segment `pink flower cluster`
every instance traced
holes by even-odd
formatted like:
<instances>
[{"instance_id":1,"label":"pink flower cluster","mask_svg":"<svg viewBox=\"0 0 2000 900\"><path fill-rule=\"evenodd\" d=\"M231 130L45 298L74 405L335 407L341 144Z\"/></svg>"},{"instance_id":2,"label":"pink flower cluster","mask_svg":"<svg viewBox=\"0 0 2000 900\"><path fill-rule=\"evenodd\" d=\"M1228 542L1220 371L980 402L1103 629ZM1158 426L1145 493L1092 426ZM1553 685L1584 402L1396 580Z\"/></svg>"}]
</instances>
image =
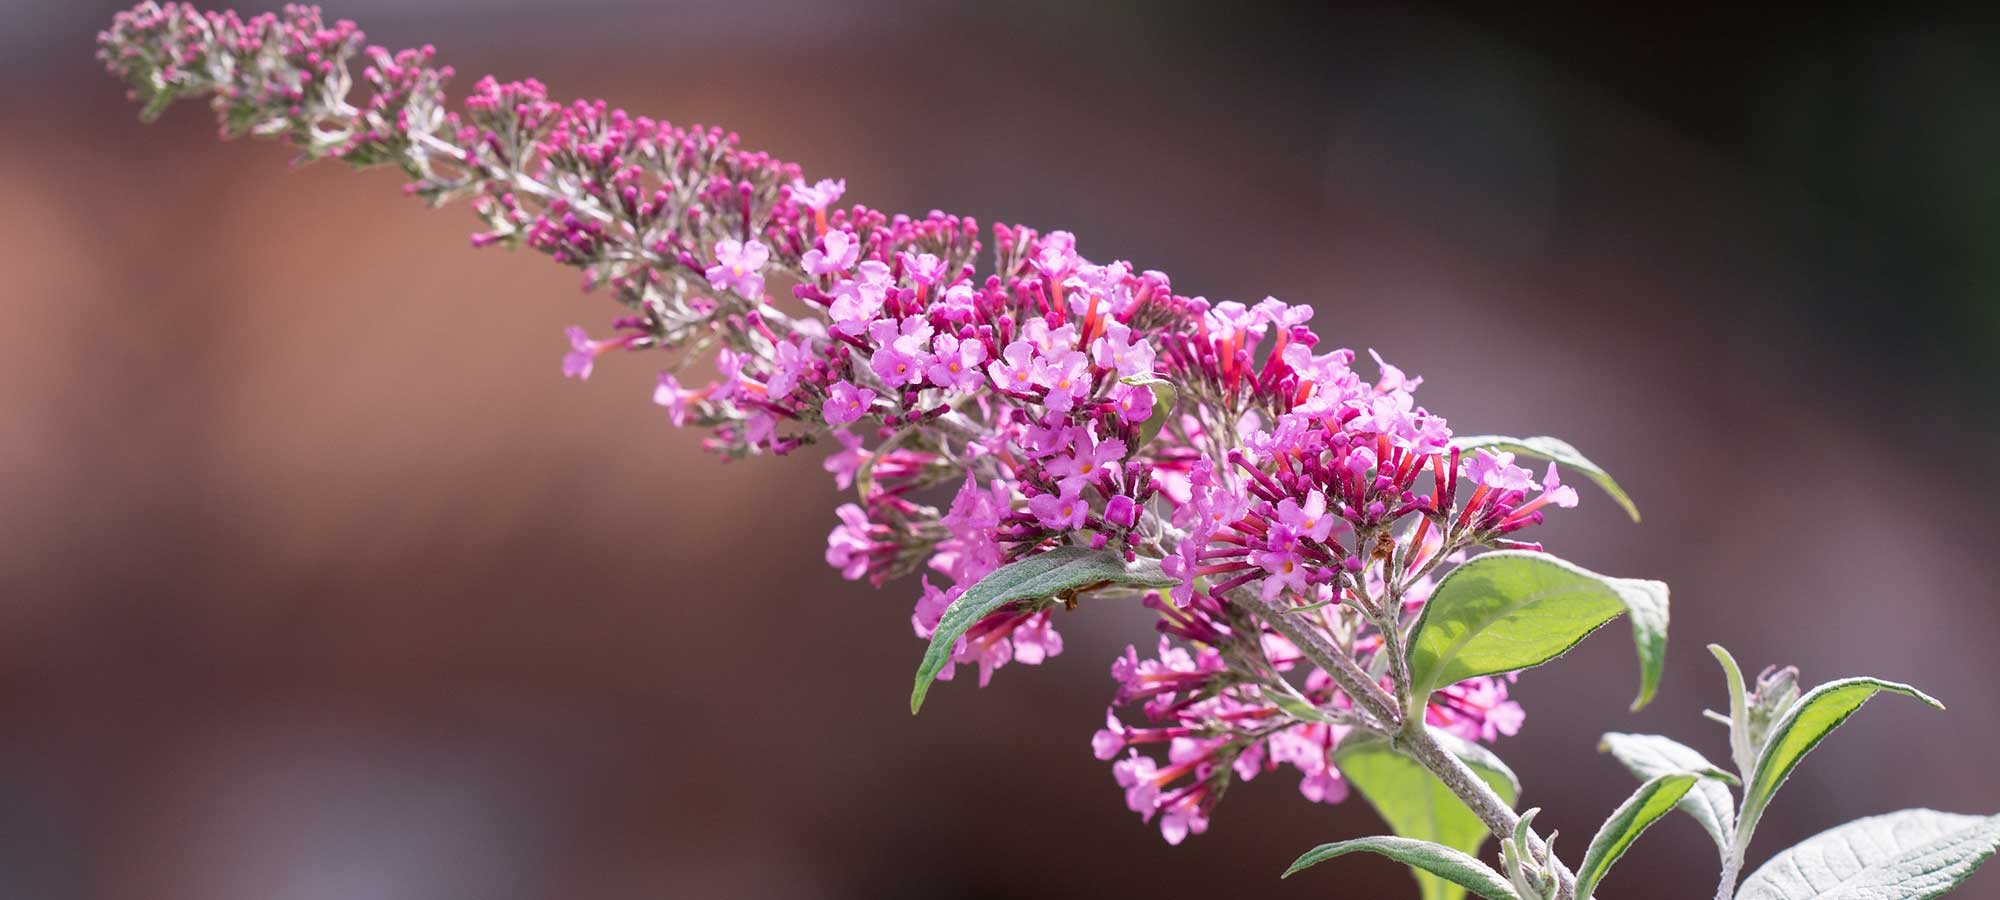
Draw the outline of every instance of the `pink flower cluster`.
<instances>
[{"instance_id":1,"label":"pink flower cluster","mask_svg":"<svg viewBox=\"0 0 2000 900\"><path fill-rule=\"evenodd\" d=\"M1159 814L1161 833L1172 844L1206 828L1208 811L1230 783L1290 765L1299 775L1298 791L1311 802L1338 803L1349 793L1333 756L1355 721L1352 700L1338 690L1325 672L1310 666L1293 643L1243 614L1225 597L1199 592L1180 604L1150 593L1143 602L1160 613L1158 650L1153 658L1141 658L1134 646L1113 662L1110 673L1118 685L1105 727L1093 736L1092 747L1099 759L1114 760L1114 774L1132 809L1148 820ZM1508 699L1507 678L1480 677L1450 686L1433 695L1424 713L1427 723L1471 742L1517 733L1523 718L1520 706ZM1380 632L1356 623L1337 605L1295 608L1292 614L1326 634L1340 636L1364 667L1385 647ZM1411 580L1402 596L1408 613L1420 611L1434 580L1428 575ZM1132 728L1119 718L1118 710L1135 706L1148 726ZM1138 751L1148 744L1167 746L1166 766ZM1308 717L1299 715L1300 702L1317 711ZM1378 595L1388 587L1378 581L1370 585Z\"/></svg>"},{"instance_id":2,"label":"pink flower cluster","mask_svg":"<svg viewBox=\"0 0 2000 900\"><path fill-rule=\"evenodd\" d=\"M1164 273L1082 257L1073 236L935 213L913 218L840 203L846 182L806 179L797 166L740 147L736 135L634 116L598 101L558 105L539 82L480 80L457 112L447 108L431 48L390 52L307 6L250 18L145 2L100 35L100 58L153 113L182 97L209 96L226 134L279 136L305 155L401 167L410 193L435 204L466 198L485 224L474 245L524 246L583 272L585 289L607 289L625 308L601 338L572 327L562 373L583 380L609 351L659 351L664 361L653 397L671 423L709 428L708 448L735 458L832 444L826 468L857 500L839 508L825 557L844 577L877 583L926 570L911 618L915 635L928 639L952 602L998 567L1060 545L1081 545L1156 560L1177 586L1137 598L1158 612L1159 649L1145 660L1133 648L1113 663L1114 709L1091 743L1136 811L1173 842L1204 829L1228 783L1291 765L1308 800L1333 803L1347 795L1333 752L1361 719L1350 700L1246 602L1276 602L1365 667L1415 618L1438 572L1478 546L1530 547L1514 535L1577 499L1552 466L1539 482L1509 454L1455 449L1447 422L1413 400L1421 381L1375 357L1372 381L1355 372L1351 350L1319 351L1311 307L1267 299L1253 305L1181 295ZM982 685L1010 661L1034 666L1062 651L1053 605L1021 604L996 611L963 634L942 677L974 664ZM1430 724L1478 741L1516 732L1522 719L1503 678L1479 678L1439 691L1425 714ZM348 63L365 58L366 101L349 103ZM1135 704L1145 726L1128 725L1115 710ZM994 248L982 269L982 233Z\"/></svg>"}]
</instances>

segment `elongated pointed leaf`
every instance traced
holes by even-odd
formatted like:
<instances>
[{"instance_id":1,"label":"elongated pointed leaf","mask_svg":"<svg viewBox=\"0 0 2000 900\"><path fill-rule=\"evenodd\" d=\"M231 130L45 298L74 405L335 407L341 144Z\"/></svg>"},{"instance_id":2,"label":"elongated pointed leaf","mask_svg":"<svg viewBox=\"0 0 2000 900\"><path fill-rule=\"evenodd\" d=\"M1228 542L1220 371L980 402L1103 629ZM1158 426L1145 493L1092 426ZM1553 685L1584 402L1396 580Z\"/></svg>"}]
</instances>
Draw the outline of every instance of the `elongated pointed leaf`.
<instances>
[{"instance_id":1,"label":"elongated pointed leaf","mask_svg":"<svg viewBox=\"0 0 2000 900\"><path fill-rule=\"evenodd\" d=\"M1453 848L1424 841L1397 837L1375 836L1320 845L1300 857L1283 873L1286 877L1325 860L1355 852L1370 852L1380 854L1447 881L1488 900L1518 900L1518 895L1505 878L1477 859Z\"/></svg>"},{"instance_id":2,"label":"elongated pointed leaf","mask_svg":"<svg viewBox=\"0 0 2000 900\"><path fill-rule=\"evenodd\" d=\"M1643 707L1654 696L1664 664L1668 621L1668 588L1663 582L1602 576L1545 553L1526 551L1493 551L1474 558L1448 573L1431 595L1413 632L1408 652L1414 703L1421 704L1433 691L1473 676L1498 674L1536 666L1562 655L1579 641L1621 613L1630 612L1643 680L1633 709Z\"/></svg>"},{"instance_id":3,"label":"elongated pointed leaf","mask_svg":"<svg viewBox=\"0 0 2000 900\"><path fill-rule=\"evenodd\" d=\"M1733 761L1741 777L1749 778L1755 767L1755 748L1750 745L1745 683L1741 670L1731 654L1719 644L1709 644L1708 649L1724 670L1730 702L1729 724Z\"/></svg>"},{"instance_id":4,"label":"elongated pointed leaf","mask_svg":"<svg viewBox=\"0 0 2000 900\"><path fill-rule=\"evenodd\" d=\"M1336 748L1334 760L1346 780L1356 788L1398 836L1445 846L1469 855L1476 853L1488 834L1486 827L1443 783L1413 759L1392 749L1386 740L1370 736L1351 736ZM1511 807L1519 795L1519 784L1512 771L1486 749L1435 730L1431 734L1462 760ZM1418 870L1412 872L1419 884L1423 900L1460 900L1465 888L1429 872Z\"/></svg>"},{"instance_id":5,"label":"elongated pointed leaf","mask_svg":"<svg viewBox=\"0 0 2000 900\"><path fill-rule=\"evenodd\" d=\"M1737 848L1747 847L1753 831L1772 798L1806 754L1876 694L1885 691L1907 695L1942 710L1941 703L1911 686L1872 678L1861 677L1836 680L1816 687L1801 697L1771 728L1754 770L1746 779L1744 799L1738 825Z\"/></svg>"},{"instance_id":6,"label":"elongated pointed leaf","mask_svg":"<svg viewBox=\"0 0 2000 900\"><path fill-rule=\"evenodd\" d=\"M1645 782L1606 820L1593 838L1577 871L1576 895L1589 898L1597 884L1637 838L1654 823L1671 811L1702 776L1690 773L1676 773L1655 777Z\"/></svg>"},{"instance_id":7,"label":"elongated pointed leaf","mask_svg":"<svg viewBox=\"0 0 2000 900\"><path fill-rule=\"evenodd\" d=\"M921 708L929 687L950 656L960 636L981 619L1010 604L1048 600L1066 592L1080 592L1113 584L1163 589L1179 582L1161 573L1157 560L1144 560L1128 565L1120 553L1065 545L1001 567L971 587L944 611L917 672L910 702L913 715Z\"/></svg>"},{"instance_id":8,"label":"elongated pointed leaf","mask_svg":"<svg viewBox=\"0 0 2000 900\"><path fill-rule=\"evenodd\" d=\"M1819 834L1778 854L1743 882L1736 900L1931 900L1956 888L2000 847L2000 816L1972 816L1913 809L1855 820Z\"/></svg>"},{"instance_id":9,"label":"elongated pointed leaf","mask_svg":"<svg viewBox=\"0 0 2000 900\"><path fill-rule=\"evenodd\" d=\"M1148 419L1139 425L1137 442L1129 450L1134 452L1152 441L1174 413L1177 403L1177 392L1170 382L1152 375L1136 375L1120 379L1122 383L1146 387L1154 396L1154 404Z\"/></svg>"},{"instance_id":10,"label":"elongated pointed leaf","mask_svg":"<svg viewBox=\"0 0 2000 900\"><path fill-rule=\"evenodd\" d=\"M1715 771L1715 767L1700 753L1664 736L1610 733L1603 736L1599 749L1610 753L1631 772L1643 780L1677 772ZM1734 799L1727 787L1719 780L1708 778L1697 782L1676 806L1697 821L1716 843L1719 851L1726 855L1733 840L1735 821Z\"/></svg>"},{"instance_id":11,"label":"elongated pointed leaf","mask_svg":"<svg viewBox=\"0 0 2000 900\"><path fill-rule=\"evenodd\" d=\"M1546 436L1515 438L1496 435L1460 436L1451 440L1452 445L1464 450L1485 448L1548 460L1583 473L1601 487L1636 522L1640 521L1640 514L1632 500L1607 472L1584 456L1572 445L1559 439Z\"/></svg>"}]
</instances>

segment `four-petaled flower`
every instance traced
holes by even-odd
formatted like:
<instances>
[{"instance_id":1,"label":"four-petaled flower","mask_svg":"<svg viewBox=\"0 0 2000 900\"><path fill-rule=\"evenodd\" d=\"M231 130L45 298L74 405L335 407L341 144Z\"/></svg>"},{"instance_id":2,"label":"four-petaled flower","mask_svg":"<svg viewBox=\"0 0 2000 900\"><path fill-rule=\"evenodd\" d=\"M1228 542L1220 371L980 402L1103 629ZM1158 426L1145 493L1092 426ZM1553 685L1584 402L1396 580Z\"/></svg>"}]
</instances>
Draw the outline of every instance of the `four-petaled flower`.
<instances>
[{"instance_id":1,"label":"four-petaled flower","mask_svg":"<svg viewBox=\"0 0 2000 900\"><path fill-rule=\"evenodd\" d=\"M926 288L938 284L946 274L946 262L934 254L926 253L903 253L900 258L907 275L918 285Z\"/></svg>"},{"instance_id":2,"label":"four-petaled flower","mask_svg":"<svg viewBox=\"0 0 2000 900\"><path fill-rule=\"evenodd\" d=\"M1092 386L1088 357L1080 351L1064 350L1043 358L1047 363L1038 369L1038 382L1048 390L1043 402L1048 409L1059 413L1068 412L1080 398L1088 394Z\"/></svg>"},{"instance_id":3,"label":"four-petaled flower","mask_svg":"<svg viewBox=\"0 0 2000 900\"><path fill-rule=\"evenodd\" d=\"M1093 346L1093 359L1099 367L1115 371L1120 378L1153 373L1155 354L1149 342L1143 339L1136 342L1131 342L1131 328L1121 323L1113 323L1107 327L1104 335Z\"/></svg>"},{"instance_id":4,"label":"four-petaled flower","mask_svg":"<svg viewBox=\"0 0 2000 900\"><path fill-rule=\"evenodd\" d=\"M1478 485L1500 491L1526 491L1535 488L1530 471L1514 464L1515 454L1511 452L1494 453L1480 448L1466 465L1466 477Z\"/></svg>"},{"instance_id":5,"label":"four-petaled flower","mask_svg":"<svg viewBox=\"0 0 2000 900\"><path fill-rule=\"evenodd\" d=\"M571 351L563 357L562 367L565 377L572 377L586 381L592 373L596 357L609 350L631 346L640 336L637 332L595 341L591 340L583 327L571 326L564 331L571 344Z\"/></svg>"},{"instance_id":6,"label":"four-petaled flower","mask_svg":"<svg viewBox=\"0 0 2000 900\"><path fill-rule=\"evenodd\" d=\"M786 399L795 390L801 376L810 370L815 357L809 345L803 344L804 338L799 340L779 342L774 349L773 371L767 382L767 399L774 401Z\"/></svg>"},{"instance_id":7,"label":"four-petaled flower","mask_svg":"<svg viewBox=\"0 0 2000 900\"><path fill-rule=\"evenodd\" d=\"M869 455L862 447L862 439L848 430L843 429L832 432L833 436L841 445L843 449L828 456L822 464L823 469L834 476L838 488L844 490L852 486L856 474Z\"/></svg>"},{"instance_id":8,"label":"four-petaled flower","mask_svg":"<svg viewBox=\"0 0 2000 900\"><path fill-rule=\"evenodd\" d=\"M1121 440L1096 441L1094 434L1085 430L1072 442L1070 453L1050 460L1046 467L1049 474L1059 479L1081 479L1085 484L1095 483L1101 479L1108 468L1114 468L1127 454L1126 444Z\"/></svg>"},{"instance_id":9,"label":"four-petaled flower","mask_svg":"<svg viewBox=\"0 0 2000 900\"><path fill-rule=\"evenodd\" d=\"M1326 542L1335 519L1327 515L1326 498L1321 491L1314 489L1309 492L1306 501L1303 505L1288 497L1279 502L1277 509L1280 522L1289 527L1300 537L1307 537L1316 542Z\"/></svg>"},{"instance_id":10,"label":"four-petaled flower","mask_svg":"<svg viewBox=\"0 0 2000 900\"><path fill-rule=\"evenodd\" d=\"M1121 421L1127 424L1138 424L1147 420L1152 416L1156 400L1153 390L1146 385L1120 383L1111 391L1111 398L1116 407Z\"/></svg>"},{"instance_id":11,"label":"four-petaled flower","mask_svg":"<svg viewBox=\"0 0 2000 900\"><path fill-rule=\"evenodd\" d=\"M986 345L977 339L962 340L950 334L938 334L934 340L932 360L926 373L932 385L969 394L985 382L979 365L986 360Z\"/></svg>"},{"instance_id":12,"label":"four-petaled flower","mask_svg":"<svg viewBox=\"0 0 2000 900\"><path fill-rule=\"evenodd\" d=\"M596 356L602 351L598 344L590 340L586 331L582 327L572 326L566 329L566 334L571 344L572 350L561 360L564 377L573 377L586 381L593 370Z\"/></svg>"},{"instance_id":13,"label":"four-petaled flower","mask_svg":"<svg viewBox=\"0 0 2000 900\"><path fill-rule=\"evenodd\" d=\"M657 386L653 397L655 404L668 408L670 420L674 426L681 427L686 424L688 413L694 401L698 400L704 392L685 389L673 373L663 371L659 373Z\"/></svg>"},{"instance_id":14,"label":"four-petaled flower","mask_svg":"<svg viewBox=\"0 0 2000 900\"><path fill-rule=\"evenodd\" d=\"M760 271L769 259L770 249L759 241L751 240L746 243L733 239L722 239L714 247L716 263L708 268L705 273L711 287L716 290L730 290L750 301L761 301L763 294L764 278Z\"/></svg>"},{"instance_id":15,"label":"four-petaled flower","mask_svg":"<svg viewBox=\"0 0 2000 900\"><path fill-rule=\"evenodd\" d=\"M1558 471L1557 464L1551 461L1547 468L1542 487L1545 493L1535 501L1536 506L1549 501L1559 508L1573 508L1578 505L1579 497L1574 487L1562 484Z\"/></svg>"},{"instance_id":16,"label":"four-petaled flower","mask_svg":"<svg viewBox=\"0 0 2000 900\"><path fill-rule=\"evenodd\" d=\"M878 320L871 325L870 335L879 345L870 358L870 368L889 387L922 384L930 361L927 350L935 329L922 317L910 317L899 322L886 319Z\"/></svg>"},{"instance_id":17,"label":"four-petaled flower","mask_svg":"<svg viewBox=\"0 0 2000 900\"><path fill-rule=\"evenodd\" d=\"M1036 386L1036 352L1033 345L1024 340L1017 340L1010 344L1002 351L1001 358L989 364L988 372L997 388L1011 392L1026 393Z\"/></svg>"},{"instance_id":18,"label":"four-petaled flower","mask_svg":"<svg viewBox=\"0 0 2000 900\"><path fill-rule=\"evenodd\" d=\"M1036 495L1028 501L1029 508L1041 525L1052 530L1065 531L1083 527L1089 512L1089 507L1080 496L1080 484L1074 481L1068 481L1059 485L1061 493Z\"/></svg>"},{"instance_id":19,"label":"four-petaled flower","mask_svg":"<svg viewBox=\"0 0 2000 900\"><path fill-rule=\"evenodd\" d=\"M832 384L822 410L823 417L828 424L839 425L850 423L860 419L869 409L876 397L875 391L864 388L858 388L844 379Z\"/></svg>"},{"instance_id":20,"label":"four-petaled flower","mask_svg":"<svg viewBox=\"0 0 2000 900\"><path fill-rule=\"evenodd\" d=\"M865 333L883 307L890 284L890 268L879 260L870 259L859 263L855 268L857 277L840 281L835 287L829 313L834 331L851 336Z\"/></svg>"},{"instance_id":21,"label":"four-petaled flower","mask_svg":"<svg viewBox=\"0 0 2000 900\"><path fill-rule=\"evenodd\" d=\"M823 212L833 203L838 201L845 191L845 179L822 179L809 186L803 179L794 179L791 186L793 199L802 206L818 212Z\"/></svg>"},{"instance_id":22,"label":"four-petaled flower","mask_svg":"<svg viewBox=\"0 0 2000 900\"><path fill-rule=\"evenodd\" d=\"M801 257L801 266L812 275L822 277L842 275L854 266L858 258L859 246L852 234L843 230L829 231L820 239L821 246L809 250Z\"/></svg>"},{"instance_id":23,"label":"four-petaled flower","mask_svg":"<svg viewBox=\"0 0 2000 900\"><path fill-rule=\"evenodd\" d=\"M1262 551L1253 555L1252 560L1270 575L1262 580L1261 587L1262 594L1268 601L1287 589L1299 594L1304 591L1307 583L1305 566L1296 551L1288 548Z\"/></svg>"}]
</instances>

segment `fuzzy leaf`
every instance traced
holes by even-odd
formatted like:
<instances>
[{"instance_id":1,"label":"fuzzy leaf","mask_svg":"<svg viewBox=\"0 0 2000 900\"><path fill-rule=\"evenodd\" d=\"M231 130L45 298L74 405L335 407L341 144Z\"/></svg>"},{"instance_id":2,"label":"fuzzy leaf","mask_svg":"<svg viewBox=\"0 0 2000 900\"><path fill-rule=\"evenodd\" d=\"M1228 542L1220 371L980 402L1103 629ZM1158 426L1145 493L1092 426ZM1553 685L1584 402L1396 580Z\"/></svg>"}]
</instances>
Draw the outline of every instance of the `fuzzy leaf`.
<instances>
[{"instance_id":1,"label":"fuzzy leaf","mask_svg":"<svg viewBox=\"0 0 2000 900\"><path fill-rule=\"evenodd\" d=\"M1494 435L1454 437L1450 444L1463 450L1486 449L1508 452L1550 461L1583 473L1601 487L1636 522L1640 521L1639 511L1626 493L1608 473L1585 457L1572 445L1559 439L1545 436L1516 438Z\"/></svg>"},{"instance_id":2,"label":"fuzzy leaf","mask_svg":"<svg viewBox=\"0 0 2000 900\"><path fill-rule=\"evenodd\" d=\"M1702 754L1664 736L1610 733L1603 736L1599 750L1610 753L1632 773L1643 780L1677 772L1719 772ZM1722 853L1727 853L1733 839L1735 823L1735 804L1729 789L1713 776L1697 783L1678 803L1678 807L1696 820L1715 842Z\"/></svg>"},{"instance_id":3,"label":"fuzzy leaf","mask_svg":"<svg viewBox=\"0 0 2000 900\"><path fill-rule=\"evenodd\" d=\"M1392 749L1386 739L1357 735L1340 742L1333 759L1347 781L1355 787L1398 836L1441 845L1469 855L1475 854L1489 833L1483 823L1446 786L1414 759ZM1500 760L1484 748L1433 729L1432 735L1458 756L1511 807L1519 796L1519 781ZM1421 869L1413 871L1424 900L1459 900L1464 894L1464 887Z\"/></svg>"},{"instance_id":4,"label":"fuzzy leaf","mask_svg":"<svg viewBox=\"0 0 2000 900\"><path fill-rule=\"evenodd\" d=\"M1859 819L1818 834L1776 855L1743 883L1736 896L1737 900L1928 900L1951 891L1971 875L2000 845L2000 817L1951 814L1921 808Z\"/></svg>"},{"instance_id":5,"label":"fuzzy leaf","mask_svg":"<svg viewBox=\"0 0 2000 900\"><path fill-rule=\"evenodd\" d=\"M1597 884L1637 838L1656 821L1671 811L1702 776L1690 773L1675 773L1655 777L1645 782L1605 821L1591 841L1576 874L1576 896L1589 898Z\"/></svg>"},{"instance_id":6,"label":"fuzzy leaf","mask_svg":"<svg viewBox=\"0 0 2000 900\"><path fill-rule=\"evenodd\" d=\"M1805 755L1877 693L1886 691L1907 695L1936 708L1944 709L1941 703L1911 686L1872 678L1862 677L1836 680L1816 687L1798 699L1772 727L1752 773L1747 776L1736 842L1739 849L1747 847L1751 834L1774 795Z\"/></svg>"},{"instance_id":7,"label":"fuzzy leaf","mask_svg":"<svg viewBox=\"0 0 2000 900\"><path fill-rule=\"evenodd\" d=\"M1420 705L1436 690L1471 677L1515 671L1548 662L1621 613L1630 611L1643 680L1633 709L1641 708L1653 698L1664 665L1668 620L1668 588L1663 582L1602 576L1545 553L1526 551L1493 551L1474 558L1448 573L1431 595L1414 630L1408 652L1414 703Z\"/></svg>"},{"instance_id":8,"label":"fuzzy leaf","mask_svg":"<svg viewBox=\"0 0 2000 900\"><path fill-rule=\"evenodd\" d=\"M1739 774L1748 778L1754 769L1756 748L1750 746L1745 682L1739 666L1730 653L1719 644L1711 644L1707 647L1723 669L1730 702L1729 723L1733 762L1737 766Z\"/></svg>"},{"instance_id":9,"label":"fuzzy leaf","mask_svg":"<svg viewBox=\"0 0 2000 900\"><path fill-rule=\"evenodd\" d=\"M1144 560L1128 565L1120 553L1066 545L1031 556L999 568L971 587L944 611L917 672L910 703L913 715L920 709L931 683L949 658L959 638L975 623L1005 606L1026 601L1044 601L1064 593L1076 593L1111 585L1126 585L1147 588L1168 588L1179 582L1161 573L1157 560Z\"/></svg>"},{"instance_id":10,"label":"fuzzy leaf","mask_svg":"<svg viewBox=\"0 0 2000 900\"><path fill-rule=\"evenodd\" d=\"M1320 845L1303 855L1285 871L1283 878L1328 859L1359 851L1373 852L1390 858L1470 891L1487 900L1518 900L1518 895L1504 877L1477 859L1451 847L1400 837L1375 836Z\"/></svg>"}]
</instances>

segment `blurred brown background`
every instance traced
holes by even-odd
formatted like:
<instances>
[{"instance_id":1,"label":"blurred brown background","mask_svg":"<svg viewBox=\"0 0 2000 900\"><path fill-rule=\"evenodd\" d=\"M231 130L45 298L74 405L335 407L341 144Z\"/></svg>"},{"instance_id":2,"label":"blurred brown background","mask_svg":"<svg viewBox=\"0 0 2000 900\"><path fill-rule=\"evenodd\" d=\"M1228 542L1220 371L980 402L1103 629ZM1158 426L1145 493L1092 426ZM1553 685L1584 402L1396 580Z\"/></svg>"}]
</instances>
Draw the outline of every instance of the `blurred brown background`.
<instances>
[{"instance_id":1,"label":"blurred brown background","mask_svg":"<svg viewBox=\"0 0 2000 900\"><path fill-rule=\"evenodd\" d=\"M723 898L1408 896L1406 876L1386 862L1348 860L1281 883L1275 874L1308 845L1377 827L1365 805L1309 806L1283 773L1234 789L1207 834L1171 849L1131 814L1087 743L1110 691L1109 656L1150 633L1141 611L1098 608L1063 621L1069 649L1046 666L1009 668L985 692L955 682L916 720L903 702L920 646L908 632L913 584L876 592L840 580L818 558L839 496L810 456L721 466L650 404L644 358L610 358L588 385L558 377L564 324L601 324L609 308L541 258L468 249L469 216L401 200L393 174L291 167L277 146L214 142L204 110L184 107L147 129L90 61L92 36L117 3L0 2L0 242L7 300L0 341L0 895L44 898ZM1619 474L1648 517L1634 527L1599 493L1543 530L1551 547L1599 571L1667 579L1675 587L1675 644L1662 700L1642 715L1623 712L1636 680L1629 642L1614 629L1519 685L1528 728L1499 746L1574 849L1631 784L1593 745L1602 730L1665 730L1723 759L1725 740L1698 712L1722 701L1703 643L1724 640L1749 665L1792 660L1812 679L1864 672L1916 682L1952 704L1948 716L1881 699L1804 765L1761 832L1756 858L1840 820L1906 806L1999 811L1996 580L1994 387L2000 386L2000 44L1989 24L1917 11L1772 20L1683 9L1615 23L1429 8L1298 12L1242 4L670 3L333 0L383 43L436 42L466 83L489 70L680 121L720 122L886 210L942 209L1077 231L1086 254L1166 269L1190 293L1313 303L1330 341L1383 353L1427 381L1422 395L1462 431L1561 434ZM1693 823L1670 818L1617 870L1606 892L1632 900L1708 896L1711 848ZM1990 873L1963 896L2000 896Z\"/></svg>"}]
</instances>

